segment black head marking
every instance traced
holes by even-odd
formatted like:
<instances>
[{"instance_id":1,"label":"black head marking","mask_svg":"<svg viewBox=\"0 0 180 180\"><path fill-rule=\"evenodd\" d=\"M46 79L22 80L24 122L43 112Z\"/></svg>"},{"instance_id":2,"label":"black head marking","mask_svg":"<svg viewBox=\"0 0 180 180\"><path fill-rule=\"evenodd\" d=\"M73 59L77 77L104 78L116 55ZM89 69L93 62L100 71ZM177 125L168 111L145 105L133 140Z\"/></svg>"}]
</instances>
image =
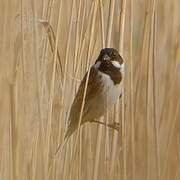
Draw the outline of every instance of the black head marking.
<instances>
[{"instance_id":1,"label":"black head marking","mask_svg":"<svg viewBox=\"0 0 180 180\"><path fill-rule=\"evenodd\" d=\"M117 65L119 64L119 66L123 64L123 60L121 56L119 54L117 50L112 48L106 48L102 49L98 58L95 64L96 68L100 71L110 76L111 79L113 80L114 84L119 84L122 79L122 75L120 71L120 67L116 66L115 67L114 62L117 62Z\"/></svg>"},{"instance_id":2,"label":"black head marking","mask_svg":"<svg viewBox=\"0 0 180 180\"><path fill-rule=\"evenodd\" d=\"M105 48L103 49L102 49L96 62L99 61L103 61L104 59L104 57L108 56L110 61L115 61L119 62L120 65L123 64L123 60L121 56L120 56L118 51L116 49L112 48Z\"/></svg>"},{"instance_id":3,"label":"black head marking","mask_svg":"<svg viewBox=\"0 0 180 180\"><path fill-rule=\"evenodd\" d=\"M101 62L99 69L98 67L99 71L100 71L110 76L110 77L114 83L114 84L118 84L120 83L122 79L122 75L119 69L114 66L113 65L110 61L102 61L102 64Z\"/></svg>"}]
</instances>

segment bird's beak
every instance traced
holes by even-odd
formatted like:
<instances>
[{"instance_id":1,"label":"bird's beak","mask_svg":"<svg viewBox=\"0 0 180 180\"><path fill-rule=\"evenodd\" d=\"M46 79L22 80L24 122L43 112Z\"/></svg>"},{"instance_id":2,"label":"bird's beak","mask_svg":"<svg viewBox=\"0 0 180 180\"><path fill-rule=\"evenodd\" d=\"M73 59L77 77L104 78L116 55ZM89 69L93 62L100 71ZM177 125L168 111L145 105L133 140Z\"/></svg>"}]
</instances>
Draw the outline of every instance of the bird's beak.
<instances>
[{"instance_id":1,"label":"bird's beak","mask_svg":"<svg viewBox=\"0 0 180 180\"><path fill-rule=\"evenodd\" d=\"M103 57L103 60L110 60L110 58L106 53Z\"/></svg>"}]
</instances>

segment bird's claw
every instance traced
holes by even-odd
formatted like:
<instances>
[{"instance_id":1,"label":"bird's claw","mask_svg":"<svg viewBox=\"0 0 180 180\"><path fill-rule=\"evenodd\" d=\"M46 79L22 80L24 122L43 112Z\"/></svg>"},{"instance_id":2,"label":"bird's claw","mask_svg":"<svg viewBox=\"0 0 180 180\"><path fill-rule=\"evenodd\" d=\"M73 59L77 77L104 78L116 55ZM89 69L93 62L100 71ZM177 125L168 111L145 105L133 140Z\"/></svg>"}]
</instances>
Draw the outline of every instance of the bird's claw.
<instances>
[{"instance_id":1,"label":"bird's claw","mask_svg":"<svg viewBox=\"0 0 180 180\"><path fill-rule=\"evenodd\" d=\"M114 129L118 131L120 130L120 124L117 122L113 122L113 123L109 125L109 127Z\"/></svg>"}]
</instances>

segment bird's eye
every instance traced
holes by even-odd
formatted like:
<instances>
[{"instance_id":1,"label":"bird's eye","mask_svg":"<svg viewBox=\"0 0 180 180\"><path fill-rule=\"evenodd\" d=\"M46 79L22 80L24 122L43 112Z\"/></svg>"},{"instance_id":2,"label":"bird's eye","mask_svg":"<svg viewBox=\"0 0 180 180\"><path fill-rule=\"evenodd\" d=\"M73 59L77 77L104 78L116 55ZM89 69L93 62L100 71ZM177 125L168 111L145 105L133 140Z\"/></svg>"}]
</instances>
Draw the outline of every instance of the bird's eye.
<instances>
[{"instance_id":1,"label":"bird's eye","mask_svg":"<svg viewBox=\"0 0 180 180\"><path fill-rule=\"evenodd\" d=\"M115 52L111 51L110 53L110 57L116 57L116 56Z\"/></svg>"}]
</instances>

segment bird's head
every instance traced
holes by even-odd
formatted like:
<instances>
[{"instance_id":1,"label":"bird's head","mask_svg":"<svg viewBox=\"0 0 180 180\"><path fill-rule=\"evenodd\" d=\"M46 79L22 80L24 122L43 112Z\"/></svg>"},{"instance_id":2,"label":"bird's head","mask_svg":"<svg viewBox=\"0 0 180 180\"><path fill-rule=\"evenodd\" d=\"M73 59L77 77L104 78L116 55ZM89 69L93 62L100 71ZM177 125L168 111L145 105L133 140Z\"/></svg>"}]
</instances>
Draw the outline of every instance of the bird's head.
<instances>
[{"instance_id":1,"label":"bird's head","mask_svg":"<svg viewBox=\"0 0 180 180\"><path fill-rule=\"evenodd\" d=\"M105 48L103 49L102 49L96 61L94 66L99 70L104 73L109 74L110 72L119 71L123 70L124 66L124 63L122 58L116 49L112 48Z\"/></svg>"}]
</instances>

